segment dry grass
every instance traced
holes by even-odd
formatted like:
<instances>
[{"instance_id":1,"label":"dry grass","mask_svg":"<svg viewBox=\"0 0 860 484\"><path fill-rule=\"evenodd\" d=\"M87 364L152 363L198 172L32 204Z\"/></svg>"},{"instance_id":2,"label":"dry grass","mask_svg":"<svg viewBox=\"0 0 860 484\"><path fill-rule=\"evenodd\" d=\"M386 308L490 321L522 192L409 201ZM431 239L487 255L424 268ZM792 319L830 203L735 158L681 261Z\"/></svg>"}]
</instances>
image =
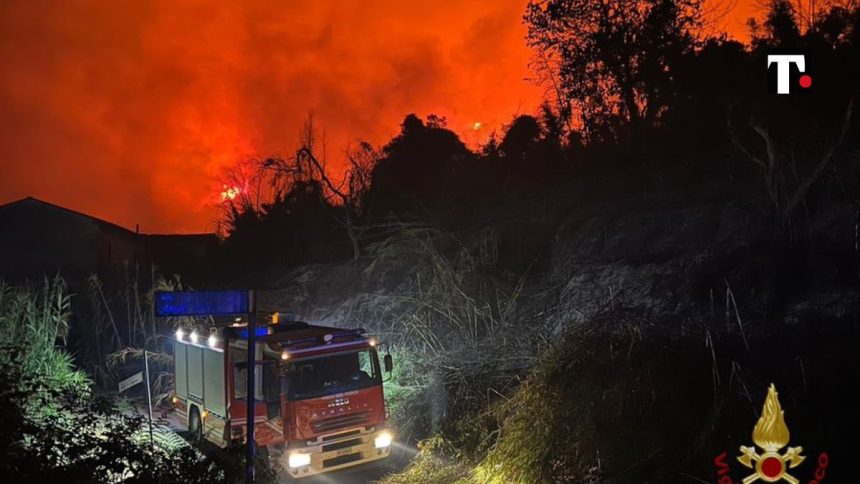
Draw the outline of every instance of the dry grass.
<instances>
[{"instance_id":1,"label":"dry grass","mask_svg":"<svg viewBox=\"0 0 860 484\"><path fill-rule=\"evenodd\" d=\"M384 479L384 484L410 484L414 483L431 484L464 484L470 482L471 469L464 458L455 447L439 436L423 440L418 446L419 454L410 464L406 471L400 474L391 475Z\"/></svg>"},{"instance_id":2,"label":"dry grass","mask_svg":"<svg viewBox=\"0 0 860 484\"><path fill-rule=\"evenodd\" d=\"M458 463L456 475L459 482L494 483L607 482L710 482L713 456L747 442L769 382L776 382L792 430L803 436L805 448L850 454L857 447L850 437L860 430L860 424L843 418L833 408L848 408L852 403L845 391L846 381L856 382L859 375L854 363L858 334L850 324L836 323L826 329L818 320L805 327L765 329L760 325L746 335L725 329L724 321L688 321L685 332L678 331L680 317L654 317L640 310L615 306L569 329L553 346L542 353L535 367L517 390L480 411L463 418L438 435L407 470L385 482L421 482L448 469L452 460ZM838 482L856 482L858 471L844 467Z\"/></svg>"},{"instance_id":3,"label":"dry grass","mask_svg":"<svg viewBox=\"0 0 860 484\"><path fill-rule=\"evenodd\" d=\"M550 348L543 352L530 375L512 394L461 420L442 436L434 437L434 444L423 449L420 458L403 473L385 482L427 482L428 477L448 469L451 456L457 456L457 478L463 482L490 483L602 482L647 482L659 467L663 480L678 476L672 471L683 466L685 457L695 454L696 433L709 429L709 412L714 396L710 376L712 362L708 350L692 337L672 338L667 330L639 311L611 306L584 324L573 327Z\"/></svg>"},{"instance_id":4,"label":"dry grass","mask_svg":"<svg viewBox=\"0 0 860 484\"><path fill-rule=\"evenodd\" d=\"M152 273L153 285L144 291L136 279L128 280L125 286L106 289L94 275L89 278L89 289L93 318L92 325L96 336L89 350L88 358L99 362L94 369L101 384L110 387L130 373L142 370L144 349L147 351L152 381L153 403L157 406L168 402L173 392L173 359L171 343L175 329L180 326L187 328L209 324L207 318L191 318L183 317L157 318L154 313L153 300L155 291L183 290L184 286L178 277L165 278Z\"/></svg>"},{"instance_id":5,"label":"dry grass","mask_svg":"<svg viewBox=\"0 0 860 484\"><path fill-rule=\"evenodd\" d=\"M533 296L524 292L527 274L498 277L495 269L497 252L492 234L485 234L470 246L450 235L427 229L408 229L373 248L374 261L363 271L363 278L384 277L401 281L399 287L385 294L366 297L350 318L359 321L389 344L396 359L396 376L386 389L394 420L406 440L427 436L432 431L440 430L461 416L485 407L516 385L516 377L525 373L533 364L537 349L546 331L541 322L522 318ZM387 272L398 265L407 267L402 274L393 275Z\"/></svg>"}]
</instances>

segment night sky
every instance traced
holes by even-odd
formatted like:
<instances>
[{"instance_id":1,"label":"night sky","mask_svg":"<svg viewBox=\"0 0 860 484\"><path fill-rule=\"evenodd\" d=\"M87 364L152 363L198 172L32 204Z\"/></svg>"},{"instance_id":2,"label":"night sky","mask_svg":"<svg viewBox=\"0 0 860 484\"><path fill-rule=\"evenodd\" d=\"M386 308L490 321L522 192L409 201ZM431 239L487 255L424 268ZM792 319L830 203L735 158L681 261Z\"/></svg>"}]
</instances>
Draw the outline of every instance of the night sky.
<instances>
[{"instance_id":1,"label":"night sky","mask_svg":"<svg viewBox=\"0 0 860 484\"><path fill-rule=\"evenodd\" d=\"M337 173L345 146L360 138L380 145L396 134L406 113L447 116L449 126L473 147L517 114L533 114L542 97L542 89L529 80L529 55L521 19L527 0L404 2L400 0L319 2L310 0L235 2L206 2L182 0L136 1L78 1L6 0L0 4L0 203L33 196L148 232L199 232L212 230L224 172L238 160L294 151L306 116L312 110L317 126L324 132L329 166ZM745 38L744 19L759 12L757 0L719 1L723 15L716 26L739 38Z\"/></svg>"}]
</instances>

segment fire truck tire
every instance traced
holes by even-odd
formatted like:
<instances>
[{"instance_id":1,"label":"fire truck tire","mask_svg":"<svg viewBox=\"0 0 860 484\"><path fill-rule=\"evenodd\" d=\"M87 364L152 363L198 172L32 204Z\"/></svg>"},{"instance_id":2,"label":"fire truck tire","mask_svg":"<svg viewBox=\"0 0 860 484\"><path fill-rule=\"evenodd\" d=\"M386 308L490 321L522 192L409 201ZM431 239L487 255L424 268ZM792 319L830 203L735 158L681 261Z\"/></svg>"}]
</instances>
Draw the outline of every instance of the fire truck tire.
<instances>
[{"instance_id":1,"label":"fire truck tire","mask_svg":"<svg viewBox=\"0 0 860 484\"><path fill-rule=\"evenodd\" d=\"M190 439L193 443L199 443L202 439L203 429L202 420L198 408L195 406L191 406L189 413L188 428Z\"/></svg>"}]
</instances>

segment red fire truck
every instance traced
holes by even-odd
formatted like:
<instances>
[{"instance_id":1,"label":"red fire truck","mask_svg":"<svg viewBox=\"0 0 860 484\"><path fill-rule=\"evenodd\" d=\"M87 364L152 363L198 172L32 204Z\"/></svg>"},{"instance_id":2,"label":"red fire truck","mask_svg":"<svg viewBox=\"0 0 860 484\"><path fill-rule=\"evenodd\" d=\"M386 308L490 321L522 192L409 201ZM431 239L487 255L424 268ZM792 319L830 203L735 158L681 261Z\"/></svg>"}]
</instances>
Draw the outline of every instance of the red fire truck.
<instances>
[{"instance_id":1,"label":"red fire truck","mask_svg":"<svg viewBox=\"0 0 860 484\"><path fill-rule=\"evenodd\" d=\"M390 375L392 364L391 355L385 354L381 368L375 340L366 336L363 329L347 330L298 322L278 323L276 316L273 323L256 329L255 394L251 400L247 396L248 360L248 326L236 323L221 328L179 328L175 340L175 386L174 407L194 438L207 440L221 447L245 442L247 407L252 401L255 421L254 434L259 454L267 455L274 468L294 478L301 478L377 461L389 455L394 433L386 427L387 413L383 392L383 371Z\"/></svg>"}]
</instances>

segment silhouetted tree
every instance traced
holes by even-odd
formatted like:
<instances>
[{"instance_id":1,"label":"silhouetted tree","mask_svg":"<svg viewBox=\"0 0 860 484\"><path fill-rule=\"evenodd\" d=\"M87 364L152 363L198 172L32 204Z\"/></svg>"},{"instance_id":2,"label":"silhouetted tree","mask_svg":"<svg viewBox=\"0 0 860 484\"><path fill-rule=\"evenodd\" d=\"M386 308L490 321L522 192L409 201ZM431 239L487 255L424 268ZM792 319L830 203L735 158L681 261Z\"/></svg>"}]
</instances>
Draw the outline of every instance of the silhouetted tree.
<instances>
[{"instance_id":1,"label":"silhouetted tree","mask_svg":"<svg viewBox=\"0 0 860 484\"><path fill-rule=\"evenodd\" d=\"M368 195L371 185L371 172L380 154L368 142L360 142L357 147L347 150L346 155L349 164L343 182L336 184L316 157L310 147L304 146L297 152L296 161L299 170L303 170L308 173L310 177L318 182L324 189L319 192L319 196L326 202L340 208L344 216L338 220L345 228L351 244L354 260L358 259L361 253L360 240L367 227L367 210L370 200Z\"/></svg>"},{"instance_id":2,"label":"silhouetted tree","mask_svg":"<svg viewBox=\"0 0 860 484\"><path fill-rule=\"evenodd\" d=\"M842 159L849 163L856 162L856 156L847 149L851 141L849 134L857 129L854 112L858 91L857 76L858 48L852 36L857 29L857 13L836 7L815 16L825 25L817 23L803 33L792 5L785 1L773 1L761 30L754 31L752 65L765 66L767 53L773 48L805 48L807 52L807 71L813 74L813 88L804 93L796 86L791 96L756 95L737 88L738 97L728 118L729 131L733 145L757 167L767 197L781 227L787 228L807 200L812 187L822 181L828 171Z\"/></svg>"},{"instance_id":3,"label":"silhouetted tree","mask_svg":"<svg viewBox=\"0 0 860 484\"><path fill-rule=\"evenodd\" d=\"M752 34L752 43L755 48L764 47L798 47L801 42L801 32L795 8L788 0L775 0L770 2L764 23L760 26L755 19L750 19L749 23Z\"/></svg>"},{"instance_id":4,"label":"silhouetted tree","mask_svg":"<svg viewBox=\"0 0 860 484\"><path fill-rule=\"evenodd\" d=\"M694 44L690 31L700 24L700 0L648 0L638 1L614 0L544 0L529 2L525 16L528 27L528 44L558 70L557 86L566 98L573 101L587 136L617 136L619 130L629 125L653 124L667 105L673 93L672 84L673 69L678 57L691 50Z\"/></svg>"},{"instance_id":5,"label":"silhouetted tree","mask_svg":"<svg viewBox=\"0 0 860 484\"><path fill-rule=\"evenodd\" d=\"M468 192L463 186L467 179L463 171L474 157L455 133L436 124L427 125L413 113L403 120L401 131L382 151L382 156L373 170L370 194L374 201L372 212L377 218L391 216L432 216L452 211L461 199L457 196Z\"/></svg>"},{"instance_id":6,"label":"silhouetted tree","mask_svg":"<svg viewBox=\"0 0 860 484\"><path fill-rule=\"evenodd\" d=\"M508 180L508 189L535 191L538 187L556 183L567 167L564 157L562 142L563 127L553 111L545 104L543 122L534 116L524 115L516 117L508 127L498 147L500 162L496 169L505 170Z\"/></svg>"},{"instance_id":7,"label":"silhouetted tree","mask_svg":"<svg viewBox=\"0 0 860 484\"><path fill-rule=\"evenodd\" d=\"M233 182L238 185L249 186L254 189L241 191L235 199L228 201L226 223L228 230L227 246L235 258L245 261L251 260L258 264L300 262L323 257L331 247L343 242L343 238L333 234L339 225L343 226L352 249L353 259L360 256L360 240L366 227L371 172L380 153L368 143L362 142L346 151L347 168L341 181L336 181L326 168L324 158L320 159L316 153L316 135L313 124L313 118L309 116L300 140L300 147L292 157L272 157L253 162L249 182Z\"/></svg>"},{"instance_id":8,"label":"silhouetted tree","mask_svg":"<svg viewBox=\"0 0 860 484\"><path fill-rule=\"evenodd\" d=\"M522 161L536 146L539 143L542 132L541 126L537 119L532 116L524 116L516 117L505 134L499 147L503 155L510 159Z\"/></svg>"}]
</instances>

